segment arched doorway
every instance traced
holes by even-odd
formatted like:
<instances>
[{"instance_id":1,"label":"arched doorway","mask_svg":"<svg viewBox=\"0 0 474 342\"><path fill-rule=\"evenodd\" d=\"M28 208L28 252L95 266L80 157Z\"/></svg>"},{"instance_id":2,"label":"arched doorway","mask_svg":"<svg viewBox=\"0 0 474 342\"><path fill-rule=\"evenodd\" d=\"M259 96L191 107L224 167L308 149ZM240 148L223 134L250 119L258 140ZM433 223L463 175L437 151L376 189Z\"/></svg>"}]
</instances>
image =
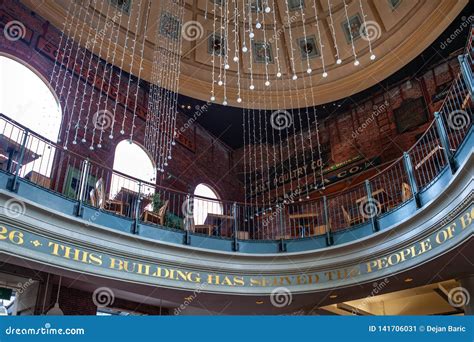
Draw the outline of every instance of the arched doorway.
<instances>
[{"instance_id":1,"label":"arched doorway","mask_svg":"<svg viewBox=\"0 0 474 342\"><path fill-rule=\"evenodd\" d=\"M195 224L204 224L209 213L218 214L222 214L223 212L222 204L218 195L212 188L205 184L202 183L197 185L194 191L193 208L193 215Z\"/></svg>"},{"instance_id":2,"label":"arched doorway","mask_svg":"<svg viewBox=\"0 0 474 342\"><path fill-rule=\"evenodd\" d=\"M122 140L116 147L114 157L113 169L125 175L127 175L147 183L155 183L156 169L152 159L143 147L136 143L129 140ZM139 193L143 195L153 195L155 191L155 187L148 185L142 185L139 188L139 182L135 180L117 173L114 173L111 181L111 196L114 197L120 192L127 193L127 196L132 196Z\"/></svg>"}]
</instances>

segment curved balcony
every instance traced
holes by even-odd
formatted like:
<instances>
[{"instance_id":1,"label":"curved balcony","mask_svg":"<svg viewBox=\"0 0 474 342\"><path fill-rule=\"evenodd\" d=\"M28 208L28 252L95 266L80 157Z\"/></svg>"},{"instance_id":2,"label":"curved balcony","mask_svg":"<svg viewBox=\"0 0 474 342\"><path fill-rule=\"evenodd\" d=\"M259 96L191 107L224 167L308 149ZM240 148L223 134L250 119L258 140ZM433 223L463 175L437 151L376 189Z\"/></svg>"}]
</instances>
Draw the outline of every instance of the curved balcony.
<instances>
[{"instance_id":1,"label":"curved balcony","mask_svg":"<svg viewBox=\"0 0 474 342\"><path fill-rule=\"evenodd\" d=\"M268 294L273 287L285 285L294 293L308 293L330 288L355 285L408 270L454 251L459 245L472 243L474 213L472 172L474 164L472 114L473 104L472 49L469 45L466 55L461 56L461 72L453 83L435 119L413 147L404 153L402 157L368 180L337 194L308 201L287 201L272 208L200 197L158 186L115 171L97 162L86 159L42 137L2 115L0 123L4 161L0 175L0 250L10 256L74 271L112 279L193 291L196 284L206 285L205 292L221 293ZM204 218L195 213L204 213Z\"/></svg>"},{"instance_id":2,"label":"curved balcony","mask_svg":"<svg viewBox=\"0 0 474 342\"><path fill-rule=\"evenodd\" d=\"M1 175L7 189L38 203L48 203L53 210L78 217L87 225L96 225L147 238L217 250L256 253L294 252L318 249L350 242L393 227L441 194L462 162L466 160L472 145L472 77L460 74L454 82L439 112L435 114L435 119L415 145L401 157L379 173L364 182L339 193L313 200L300 201L290 198L272 207L195 196L149 183L121 173L76 154L38 135L1 114L3 153L6 157ZM465 60L464 65L471 66L473 60Z\"/></svg>"}]
</instances>

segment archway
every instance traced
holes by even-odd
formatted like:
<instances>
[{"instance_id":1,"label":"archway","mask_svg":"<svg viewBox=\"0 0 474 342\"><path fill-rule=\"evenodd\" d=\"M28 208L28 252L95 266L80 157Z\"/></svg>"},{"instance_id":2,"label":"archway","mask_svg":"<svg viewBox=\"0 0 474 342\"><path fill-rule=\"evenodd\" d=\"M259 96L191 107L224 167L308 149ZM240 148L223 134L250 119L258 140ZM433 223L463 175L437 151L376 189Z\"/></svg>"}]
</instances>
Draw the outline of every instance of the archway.
<instances>
[{"instance_id":1,"label":"archway","mask_svg":"<svg viewBox=\"0 0 474 342\"><path fill-rule=\"evenodd\" d=\"M61 109L57 99L42 76L32 68L12 58L0 55L0 103L0 111L4 116L0 117L0 136L7 151L3 151L1 157L2 168L8 171L13 171L19 154L17 150L23 139L23 132L25 128L55 143L58 139L61 122ZM27 159L20 171L21 175L29 179L39 180L47 182L51 174L52 164L56 150L48 141L30 135L26 143L26 151Z\"/></svg>"},{"instance_id":2,"label":"archway","mask_svg":"<svg viewBox=\"0 0 474 342\"><path fill-rule=\"evenodd\" d=\"M202 183L197 185L194 191L193 206L193 215L195 224L204 224L209 213L216 214L222 214L223 212L222 203L221 203L217 194L212 188L205 184Z\"/></svg>"}]
</instances>

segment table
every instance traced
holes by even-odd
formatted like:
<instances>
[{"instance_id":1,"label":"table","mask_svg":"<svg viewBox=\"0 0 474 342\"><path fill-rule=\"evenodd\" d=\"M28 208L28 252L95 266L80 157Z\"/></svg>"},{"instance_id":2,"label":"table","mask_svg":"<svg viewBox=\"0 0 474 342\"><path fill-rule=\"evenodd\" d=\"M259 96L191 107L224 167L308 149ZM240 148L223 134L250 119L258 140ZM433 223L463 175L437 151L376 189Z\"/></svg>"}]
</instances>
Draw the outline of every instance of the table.
<instances>
[{"instance_id":1,"label":"table","mask_svg":"<svg viewBox=\"0 0 474 342\"><path fill-rule=\"evenodd\" d=\"M226 236L231 236L234 222L234 216L230 215L212 213L208 213L204 222L204 225L208 225L214 227L213 235L222 236L222 231L226 232Z\"/></svg>"},{"instance_id":2,"label":"table","mask_svg":"<svg viewBox=\"0 0 474 342\"><path fill-rule=\"evenodd\" d=\"M18 160L16 160L17 154L19 158L21 151L21 144L3 134L0 134L0 162L3 164L6 160L7 165L4 169L9 172L13 172L12 167L13 164L18 164ZM22 165L25 165L35 160L40 158L42 156L35 153L31 150L25 147L23 160Z\"/></svg>"},{"instance_id":3,"label":"table","mask_svg":"<svg viewBox=\"0 0 474 342\"><path fill-rule=\"evenodd\" d=\"M123 187L121 187L120 191L114 196L113 200L121 201L124 205L124 210L123 215L128 216L133 218L135 214L136 205L139 195L139 193L133 190ZM143 195L145 194L140 194L141 199L140 204L139 213L150 203L151 203L151 199Z\"/></svg>"},{"instance_id":4,"label":"table","mask_svg":"<svg viewBox=\"0 0 474 342\"><path fill-rule=\"evenodd\" d=\"M314 223L316 218L319 216L317 213L312 212L308 212L306 213L298 213L290 214L288 217L291 219L297 220L301 223L302 219L303 221L303 226L302 224L303 229L300 231L301 235L301 237L305 237L306 229L304 222L305 219L309 219L313 220ZM310 231L308 232L308 236L321 235L326 233L326 226L324 225L315 226L310 224L308 224Z\"/></svg>"}]
</instances>

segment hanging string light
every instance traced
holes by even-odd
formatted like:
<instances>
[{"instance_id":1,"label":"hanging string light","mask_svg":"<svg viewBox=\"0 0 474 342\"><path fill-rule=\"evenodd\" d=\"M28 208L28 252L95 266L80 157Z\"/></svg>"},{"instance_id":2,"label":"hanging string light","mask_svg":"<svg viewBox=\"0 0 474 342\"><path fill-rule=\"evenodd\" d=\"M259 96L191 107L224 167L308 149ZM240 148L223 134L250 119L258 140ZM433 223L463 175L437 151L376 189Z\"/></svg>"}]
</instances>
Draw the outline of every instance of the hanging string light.
<instances>
[{"instance_id":1,"label":"hanging string light","mask_svg":"<svg viewBox=\"0 0 474 342\"><path fill-rule=\"evenodd\" d=\"M366 40L368 41L368 45L370 54L370 60L374 60L376 59L376 55L373 53L372 49L371 38L372 40L371 35L368 31L368 26L366 20L366 16L364 12L364 9L362 4L362 0L359 0L359 5L360 7L363 20L363 27L366 32L365 31Z\"/></svg>"},{"instance_id":2,"label":"hanging string light","mask_svg":"<svg viewBox=\"0 0 474 342\"><path fill-rule=\"evenodd\" d=\"M331 2L332 1L328 0L328 9L330 20L329 22L330 30L331 31L334 44L334 47L336 51L336 64L341 64L342 62L340 56L337 42L336 35L333 18L331 7Z\"/></svg>"},{"instance_id":3,"label":"hanging string light","mask_svg":"<svg viewBox=\"0 0 474 342\"><path fill-rule=\"evenodd\" d=\"M360 64L359 60L357 59L357 55L355 50L354 39L351 26L350 21L347 10L348 6L346 2L346 0L343 0L343 4L346 21L347 25L347 28L349 32L350 39L352 51L354 59L354 65L357 66Z\"/></svg>"},{"instance_id":4,"label":"hanging string light","mask_svg":"<svg viewBox=\"0 0 474 342\"><path fill-rule=\"evenodd\" d=\"M145 132L145 139L144 144L156 161L157 169L162 172L172 158L171 152L174 145L177 108L177 96L179 84L180 64L180 60L182 47L181 30L184 12L184 2L180 1L165 1L160 4L162 16L160 22L157 26L155 48L153 60L153 68L151 78L150 91ZM163 28L166 32L161 32Z\"/></svg>"}]
</instances>

